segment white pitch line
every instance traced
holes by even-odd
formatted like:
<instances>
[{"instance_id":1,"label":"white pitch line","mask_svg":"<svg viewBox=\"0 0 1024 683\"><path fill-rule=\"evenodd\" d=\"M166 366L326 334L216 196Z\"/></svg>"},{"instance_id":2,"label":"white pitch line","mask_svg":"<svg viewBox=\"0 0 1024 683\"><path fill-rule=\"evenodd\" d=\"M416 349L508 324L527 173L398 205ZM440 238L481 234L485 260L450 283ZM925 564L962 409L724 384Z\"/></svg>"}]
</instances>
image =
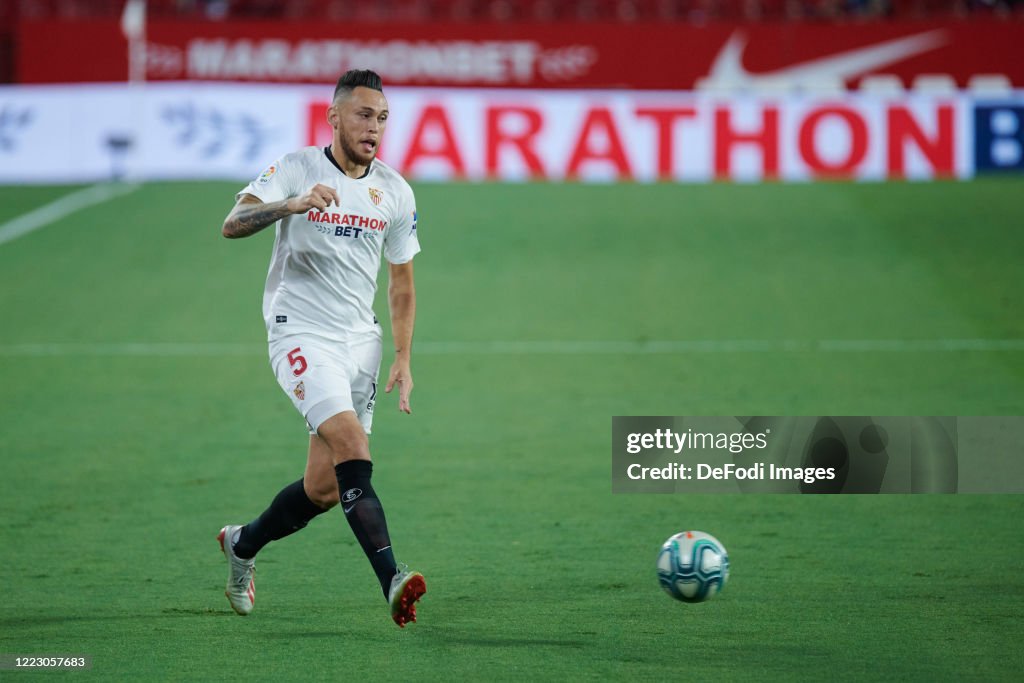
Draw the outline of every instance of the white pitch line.
<instances>
[{"instance_id":1,"label":"white pitch line","mask_svg":"<svg viewBox=\"0 0 1024 683\"><path fill-rule=\"evenodd\" d=\"M430 355L468 354L503 355L542 354L569 355L602 354L641 355L691 353L731 354L791 352L920 352L931 351L944 352L967 351L1024 351L1024 339L977 339L863 340L756 340L603 341L501 341L479 342L415 342L412 352Z\"/></svg>"},{"instance_id":2,"label":"white pitch line","mask_svg":"<svg viewBox=\"0 0 1024 683\"><path fill-rule=\"evenodd\" d=\"M942 352L973 351L1015 351L1024 350L1024 340L1020 339L921 339L917 340L824 340L819 343L818 350L825 351L886 352L926 352L933 351Z\"/></svg>"},{"instance_id":3,"label":"white pitch line","mask_svg":"<svg viewBox=\"0 0 1024 683\"><path fill-rule=\"evenodd\" d=\"M162 342L144 343L127 342L123 343L32 343L0 345L0 356L24 356L33 357L66 356L183 356L189 357L249 355L267 352L265 344L221 343L196 343Z\"/></svg>"},{"instance_id":4,"label":"white pitch line","mask_svg":"<svg viewBox=\"0 0 1024 683\"><path fill-rule=\"evenodd\" d=\"M139 184L110 184L105 183L94 185L69 194L0 225L0 245L50 224L82 209L133 192L139 188Z\"/></svg>"},{"instance_id":5,"label":"white pitch line","mask_svg":"<svg viewBox=\"0 0 1024 683\"><path fill-rule=\"evenodd\" d=\"M414 346L413 355L598 355L711 354L749 354L791 352L857 353L954 352L1009 352L1024 351L1024 339L930 339L904 340L890 339L886 340L741 340L625 341L419 341ZM263 355L267 353L265 343L151 342L123 342L119 343L40 343L0 344L0 356L17 357L90 356L209 357Z\"/></svg>"}]
</instances>

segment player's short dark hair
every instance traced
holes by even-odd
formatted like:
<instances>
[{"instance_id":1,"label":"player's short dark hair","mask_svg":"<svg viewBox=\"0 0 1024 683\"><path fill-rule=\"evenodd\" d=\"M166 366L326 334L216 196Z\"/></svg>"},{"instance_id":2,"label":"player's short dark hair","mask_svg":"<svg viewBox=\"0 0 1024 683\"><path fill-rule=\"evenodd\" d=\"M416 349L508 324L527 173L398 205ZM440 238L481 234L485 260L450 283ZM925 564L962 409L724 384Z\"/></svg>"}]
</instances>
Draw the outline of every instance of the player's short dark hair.
<instances>
[{"instance_id":1,"label":"player's short dark hair","mask_svg":"<svg viewBox=\"0 0 1024 683\"><path fill-rule=\"evenodd\" d=\"M338 99L339 95L346 96L350 93L357 87L365 87L382 92L382 81L380 76L375 72L371 70L349 70L339 78L334 93L334 100Z\"/></svg>"}]
</instances>

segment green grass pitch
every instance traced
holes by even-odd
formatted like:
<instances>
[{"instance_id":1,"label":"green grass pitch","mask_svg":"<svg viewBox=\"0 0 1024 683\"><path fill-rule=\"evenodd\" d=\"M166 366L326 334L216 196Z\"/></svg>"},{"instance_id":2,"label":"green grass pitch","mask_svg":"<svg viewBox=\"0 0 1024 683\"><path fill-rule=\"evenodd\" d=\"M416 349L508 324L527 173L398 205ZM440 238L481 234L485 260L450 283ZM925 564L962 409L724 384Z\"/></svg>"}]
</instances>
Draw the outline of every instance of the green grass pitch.
<instances>
[{"instance_id":1,"label":"green grass pitch","mask_svg":"<svg viewBox=\"0 0 1024 683\"><path fill-rule=\"evenodd\" d=\"M51 677L109 680L922 680L1018 680L1024 668L1024 550L1021 496L613 496L610 492L610 418L614 415L1020 415L1024 409L1024 351L700 351L664 353L600 353L585 344L612 341L1023 339L1024 182L1006 179L964 183L768 185L420 185L417 191L423 252L416 261L419 302L412 416L398 414L394 395L379 400L371 448L397 554L428 577L419 623L400 631L390 621L371 571L336 510L259 555L257 609L245 619L233 615L222 594L226 568L213 536L224 523L249 521L303 468L305 431L266 362L260 303L272 234L230 243L218 234L238 183L152 184L0 246L0 590L0 653L90 654L93 670ZM661 592L653 569L658 546L671 534L690 527L714 533L730 550L733 577L721 596L703 605L678 605ZM53 200L70 188L0 188L0 223ZM574 353L488 346L494 342L586 342Z\"/></svg>"}]
</instances>

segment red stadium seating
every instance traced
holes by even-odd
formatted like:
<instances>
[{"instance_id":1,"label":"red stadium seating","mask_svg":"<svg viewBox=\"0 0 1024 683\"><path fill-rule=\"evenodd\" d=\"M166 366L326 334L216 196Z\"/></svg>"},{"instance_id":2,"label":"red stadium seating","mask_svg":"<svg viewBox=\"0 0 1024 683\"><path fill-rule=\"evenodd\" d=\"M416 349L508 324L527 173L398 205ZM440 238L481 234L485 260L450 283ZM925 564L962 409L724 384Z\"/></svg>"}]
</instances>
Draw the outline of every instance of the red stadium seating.
<instances>
[{"instance_id":1,"label":"red stadium seating","mask_svg":"<svg viewBox=\"0 0 1024 683\"><path fill-rule=\"evenodd\" d=\"M1024 18L1024 0L379 0L372 2L351 0L148 0L148 10L151 16L165 18L206 18L214 22L231 19L306 20L318 18L334 21L385 22L453 21L458 22L622 22L645 21L703 23L715 21L744 22L771 21L816 21L883 20L890 17L903 18L967 17L977 15ZM125 0L10 0L0 3L0 14L9 28L18 15L32 18L77 19L118 16Z\"/></svg>"}]
</instances>

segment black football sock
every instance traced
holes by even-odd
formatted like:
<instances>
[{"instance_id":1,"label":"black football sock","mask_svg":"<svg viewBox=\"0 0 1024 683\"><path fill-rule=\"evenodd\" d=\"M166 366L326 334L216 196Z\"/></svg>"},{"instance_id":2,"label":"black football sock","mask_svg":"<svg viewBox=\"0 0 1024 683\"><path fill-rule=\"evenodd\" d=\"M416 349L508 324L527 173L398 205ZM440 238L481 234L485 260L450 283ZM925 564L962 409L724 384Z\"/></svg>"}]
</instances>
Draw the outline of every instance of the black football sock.
<instances>
[{"instance_id":1,"label":"black football sock","mask_svg":"<svg viewBox=\"0 0 1024 683\"><path fill-rule=\"evenodd\" d=\"M279 492L270 505L259 517L242 528L234 548L235 555L243 559L253 558L268 542L283 538L305 527L311 519L327 511L311 501L304 490L303 478L288 485Z\"/></svg>"},{"instance_id":2,"label":"black football sock","mask_svg":"<svg viewBox=\"0 0 1024 683\"><path fill-rule=\"evenodd\" d=\"M336 465L335 470L339 486L341 506L353 532L362 547L376 574L387 599L391 580L397 572L383 508L371 484L372 462L364 460L350 460Z\"/></svg>"}]
</instances>

